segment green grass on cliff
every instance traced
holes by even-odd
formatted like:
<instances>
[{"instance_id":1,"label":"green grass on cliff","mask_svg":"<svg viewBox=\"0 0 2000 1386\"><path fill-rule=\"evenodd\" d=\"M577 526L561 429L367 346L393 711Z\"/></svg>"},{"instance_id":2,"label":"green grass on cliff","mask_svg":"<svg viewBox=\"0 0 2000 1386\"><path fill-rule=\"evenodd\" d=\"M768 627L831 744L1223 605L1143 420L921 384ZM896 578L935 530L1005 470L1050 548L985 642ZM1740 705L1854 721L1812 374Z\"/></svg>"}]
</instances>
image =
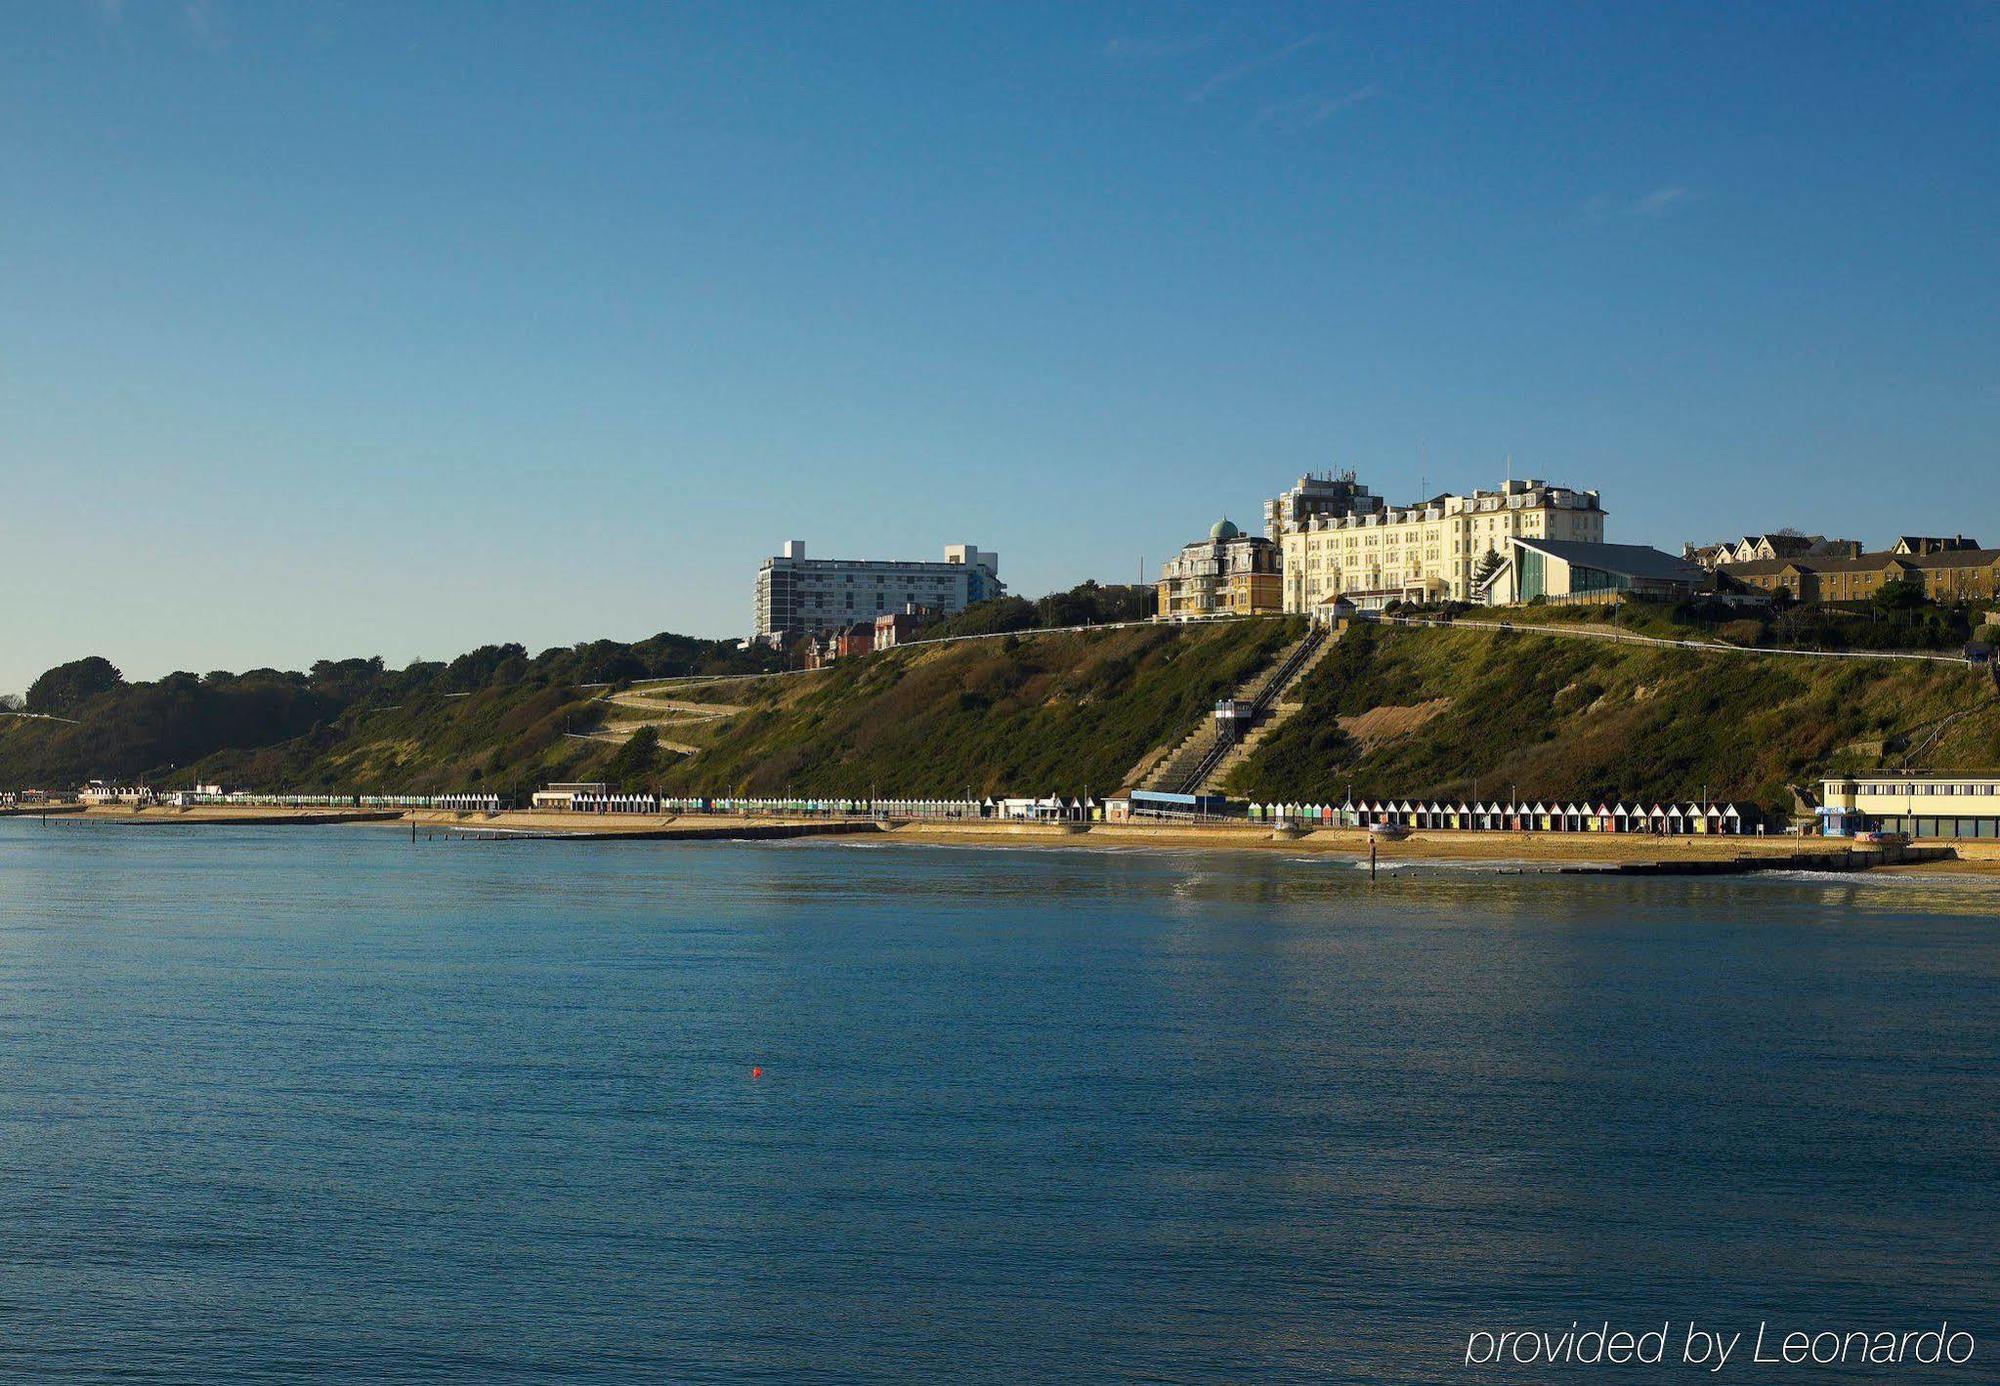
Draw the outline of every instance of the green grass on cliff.
<instances>
[{"instance_id":1,"label":"green grass on cliff","mask_svg":"<svg viewBox=\"0 0 2000 1386\"><path fill-rule=\"evenodd\" d=\"M1300 629L1291 619L1004 637L886 652L810 673L658 690L660 699L738 705L746 710L705 723L663 707L658 729L623 746L565 736L628 714L596 700L602 690L552 679L492 684L455 697L433 676L346 702L324 675L172 679L103 695L74 723L0 718L0 786L68 785L90 775L176 785L212 780L265 791L424 792L483 788L522 795L550 779L608 779L627 789L698 792L928 795L1109 792L1152 752L1179 740L1224 692L1264 666ZM1236 771L1227 789L1246 798L1315 801L1343 795L1497 797L1508 788L1540 798L1683 798L1702 792L1788 808L1787 788L1830 768L2000 766L2000 699L1989 676L1962 665L1713 654L1534 634L1360 626L1341 639L1302 687L1305 706ZM691 757L667 749L674 740L699 747Z\"/></svg>"},{"instance_id":2,"label":"green grass on cliff","mask_svg":"<svg viewBox=\"0 0 2000 1386\"><path fill-rule=\"evenodd\" d=\"M1150 751L1186 734L1225 692L1260 668L1304 628L1297 620L1259 620L1182 628L1169 626L1057 635L1026 636L890 651L807 675L720 687L718 697L750 707L735 718L689 735L705 748L650 777L665 791L880 793L904 796L1107 792Z\"/></svg>"},{"instance_id":3,"label":"green grass on cliff","mask_svg":"<svg viewBox=\"0 0 2000 1386\"><path fill-rule=\"evenodd\" d=\"M313 734L270 747L221 752L161 783L217 781L230 785L303 792L424 793L476 790L525 795L548 781L578 777L608 757L611 747L564 736L565 729L596 724L599 714L582 693L561 687L491 687L460 697L423 696L391 709L357 708Z\"/></svg>"},{"instance_id":4,"label":"green grass on cliff","mask_svg":"<svg viewBox=\"0 0 2000 1386\"><path fill-rule=\"evenodd\" d=\"M1349 632L1306 681L1300 713L1274 732L1232 776L1229 791L1254 799L1318 801L1345 795L1450 797L1499 796L1516 784L1522 796L1546 798L1686 798L1702 792L1788 809L1787 787L1826 769L1900 765L1906 751L1917 750L1915 766L2000 765L2000 699L1989 676L1962 665L1813 659L1795 656L1719 655L1529 634L1358 626ZM1411 730L1363 745L1339 723L1375 708L1409 708L1443 699L1444 709ZM1929 732L1957 714L1934 744L1924 745Z\"/></svg>"}]
</instances>

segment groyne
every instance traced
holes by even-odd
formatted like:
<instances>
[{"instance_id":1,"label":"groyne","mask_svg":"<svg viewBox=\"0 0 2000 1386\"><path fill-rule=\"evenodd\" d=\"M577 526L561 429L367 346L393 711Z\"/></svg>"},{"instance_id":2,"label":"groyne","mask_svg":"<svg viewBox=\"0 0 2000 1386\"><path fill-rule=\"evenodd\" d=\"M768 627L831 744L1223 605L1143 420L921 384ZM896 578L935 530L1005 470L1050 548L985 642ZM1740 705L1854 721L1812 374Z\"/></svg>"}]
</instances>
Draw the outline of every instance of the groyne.
<instances>
[{"instance_id":1,"label":"groyne","mask_svg":"<svg viewBox=\"0 0 2000 1386\"><path fill-rule=\"evenodd\" d=\"M1958 852L1951 846L1888 845L1877 847L1795 853L1787 855L1764 854L1717 858L1674 858L1652 861L1567 866L1555 869L1557 874L1639 876L1685 875L1723 875L1778 871L1857 872L1892 866L1914 865L1958 860Z\"/></svg>"}]
</instances>

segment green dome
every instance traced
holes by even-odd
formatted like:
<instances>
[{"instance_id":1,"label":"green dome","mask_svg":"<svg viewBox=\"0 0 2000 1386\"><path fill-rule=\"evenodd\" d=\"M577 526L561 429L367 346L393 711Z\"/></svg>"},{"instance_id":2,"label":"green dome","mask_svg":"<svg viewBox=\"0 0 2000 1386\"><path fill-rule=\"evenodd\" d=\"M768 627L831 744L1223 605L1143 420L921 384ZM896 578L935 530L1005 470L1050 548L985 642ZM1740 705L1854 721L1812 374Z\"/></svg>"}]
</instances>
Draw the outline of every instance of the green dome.
<instances>
[{"instance_id":1,"label":"green dome","mask_svg":"<svg viewBox=\"0 0 2000 1386\"><path fill-rule=\"evenodd\" d=\"M1240 537L1241 530L1225 517L1211 528L1210 534L1213 541L1225 541Z\"/></svg>"}]
</instances>

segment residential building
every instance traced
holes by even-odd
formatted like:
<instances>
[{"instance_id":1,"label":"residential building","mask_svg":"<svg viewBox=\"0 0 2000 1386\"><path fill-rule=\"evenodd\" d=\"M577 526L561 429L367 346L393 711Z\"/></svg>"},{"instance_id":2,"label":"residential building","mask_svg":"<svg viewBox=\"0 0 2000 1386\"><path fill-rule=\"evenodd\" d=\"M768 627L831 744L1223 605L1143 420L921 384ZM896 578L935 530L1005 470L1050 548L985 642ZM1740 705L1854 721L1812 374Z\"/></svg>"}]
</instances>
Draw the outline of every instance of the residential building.
<instances>
[{"instance_id":1,"label":"residential building","mask_svg":"<svg viewBox=\"0 0 2000 1386\"><path fill-rule=\"evenodd\" d=\"M1829 776L1822 781L1820 814L1826 835L1843 836L1857 831L1876 830L1902 832L1914 837L2000 838L2000 774L1956 771L1906 771L1876 770Z\"/></svg>"},{"instance_id":2,"label":"residential building","mask_svg":"<svg viewBox=\"0 0 2000 1386\"><path fill-rule=\"evenodd\" d=\"M1188 544L1162 567L1155 620L1181 620L1211 616L1276 613L1284 609L1279 546L1266 538L1246 535L1226 517L1211 528L1208 538Z\"/></svg>"},{"instance_id":3,"label":"residential building","mask_svg":"<svg viewBox=\"0 0 2000 1386\"><path fill-rule=\"evenodd\" d=\"M878 623L872 621L859 621L838 630L807 638L805 644L805 668L816 669L839 660L872 653L876 647L875 638Z\"/></svg>"},{"instance_id":4,"label":"residential building","mask_svg":"<svg viewBox=\"0 0 2000 1386\"><path fill-rule=\"evenodd\" d=\"M1682 557L1711 569L1746 563L1769 561L1798 556L1828 558L1859 557L1864 550L1859 540L1835 539L1786 530L1742 537L1737 540L1702 546L1684 545Z\"/></svg>"},{"instance_id":5,"label":"residential building","mask_svg":"<svg viewBox=\"0 0 2000 1386\"><path fill-rule=\"evenodd\" d=\"M1382 514L1387 508L1383 499L1358 482L1356 473L1350 470L1343 473L1301 476L1294 487L1265 502L1265 534L1274 542L1281 541L1286 534L1302 530L1316 517L1338 518L1355 515Z\"/></svg>"},{"instance_id":6,"label":"residential building","mask_svg":"<svg viewBox=\"0 0 2000 1386\"><path fill-rule=\"evenodd\" d=\"M1981 547L1976 539L1971 539L1961 534L1949 537L1933 536L1900 536L1890 552L1899 556L1923 556L1952 552L1977 550Z\"/></svg>"},{"instance_id":7,"label":"residential building","mask_svg":"<svg viewBox=\"0 0 2000 1386\"><path fill-rule=\"evenodd\" d=\"M816 635L915 604L946 614L953 614L973 603L1004 595L1006 589L998 577L999 555L967 544L946 545L944 561L808 559L803 541L787 541L781 555L764 560L755 582L755 634L761 637L785 630Z\"/></svg>"},{"instance_id":8,"label":"residential building","mask_svg":"<svg viewBox=\"0 0 2000 1386\"><path fill-rule=\"evenodd\" d=\"M1507 557L1475 587L1475 598L1498 606L1541 600L1563 604L1607 602L1630 596L1683 600L1713 586L1712 574L1692 562L1647 546L1594 543L1513 536Z\"/></svg>"},{"instance_id":9,"label":"residential building","mask_svg":"<svg viewBox=\"0 0 2000 1386\"><path fill-rule=\"evenodd\" d=\"M1463 496L1445 493L1416 504L1342 516L1316 515L1282 536L1283 606L1289 612L1309 613L1326 597L1344 593L1361 608L1378 608L1390 601L1471 600L1476 585L1505 561L1513 536L1599 544L1603 540L1605 515L1597 491L1572 489L1535 479L1509 480L1500 489Z\"/></svg>"},{"instance_id":10,"label":"residential building","mask_svg":"<svg viewBox=\"0 0 2000 1386\"><path fill-rule=\"evenodd\" d=\"M1941 602L1978 601L2000 596L2000 549L1948 549L1904 554L1893 551L1864 554L1854 558L1817 558L1808 556L1730 565L1724 571L1731 582L1775 594L1781 589L1802 604L1855 604L1868 602L1889 582L1907 582L1921 587L1928 598Z\"/></svg>"},{"instance_id":11,"label":"residential building","mask_svg":"<svg viewBox=\"0 0 2000 1386\"><path fill-rule=\"evenodd\" d=\"M906 642L925 624L934 618L929 608L908 605L904 610L875 617L873 644L875 650L884 650Z\"/></svg>"},{"instance_id":12,"label":"residential building","mask_svg":"<svg viewBox=\"0 0 2000 1386\"><path fill-rule=\"evenodd\" d=\"M871 621L861 621L833 635L833 659L844 659L872 653L874 648L875 623Z\"/></svg>"}]
</instances>

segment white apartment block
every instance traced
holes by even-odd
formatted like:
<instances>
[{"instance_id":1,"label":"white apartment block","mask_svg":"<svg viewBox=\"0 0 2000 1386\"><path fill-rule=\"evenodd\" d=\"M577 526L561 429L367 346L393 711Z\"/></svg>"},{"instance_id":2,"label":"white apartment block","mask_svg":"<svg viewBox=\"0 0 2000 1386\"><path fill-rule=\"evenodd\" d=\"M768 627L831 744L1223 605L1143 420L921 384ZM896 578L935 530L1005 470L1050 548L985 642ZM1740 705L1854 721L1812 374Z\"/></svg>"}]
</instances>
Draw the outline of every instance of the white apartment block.
<instances>
[{"instance_id":1,"label":"white apartment block","mask_svg":"<svg viewBox=\"0 0 2000 1386\"><path fill-rule=\"evenodd\" d=\"M1512 537L1602 543L1605 517L1597 492L1556 486L1539 479L1507 480L1501 489L1460 496L1446 493L1417 504L1364 513L1313 516L1282 534L1285 611L1309 614L1320 603L1341 594L1364 607L1393 600L1474 601L1476 580L1508 556Z\"/></svg>"},{"instance_id":2,"label":"white apartment block","mask_svg":"<svg viewBox=\"0 0 2000 1386\"><path fill-rule=\"evenodd\" d=\"M815 635L844 628L916 604L948 616L972 603L1004 595L1005 588L998 578L998 554L965 544L947 545L943 561L807 559L803 541L786 541L782 554L764 560L755 582L755 633L762 637L783 631Z\"/></svg>"},{"instance_id":3,"label":"white apartment block","mask_svg":"<svg viewBox=\"0 0 2000 1386\"><path fill-rule=\"evenodd\" d=\"M1387 508L1384 500L1359 483L1355 471L1302 476L1292 488L1265 502L1265 534L1273 542L1280 542L1286 534L1302 530L1318 517L1340 517L1383 513Z\"/></svg>"}]
</instances>

